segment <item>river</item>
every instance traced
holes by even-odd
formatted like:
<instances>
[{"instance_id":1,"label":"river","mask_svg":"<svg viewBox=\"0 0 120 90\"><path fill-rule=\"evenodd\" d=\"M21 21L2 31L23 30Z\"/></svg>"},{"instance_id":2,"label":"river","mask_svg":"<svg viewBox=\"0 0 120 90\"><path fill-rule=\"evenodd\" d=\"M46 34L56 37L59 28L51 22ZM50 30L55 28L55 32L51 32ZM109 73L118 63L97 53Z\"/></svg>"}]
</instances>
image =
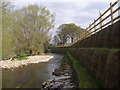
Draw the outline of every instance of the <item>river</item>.
<instances>
[{"instance_id":1,"label":"river","mask_svg":"<svg viewBox=\"0 0 120 90\"><path fill-rule=\"evenodd\" d=\"M14 70L10 69L3 69L2 72L2 88L41 88L43 82L50 78L55 77L52 74L53 71L60 66L60 61L63 57L63 56L55 54L50 53L48 54L53 56L53 58L47 62L37 63L32 63L22 67L16 68Z\"/></svg>"}]
</instances>

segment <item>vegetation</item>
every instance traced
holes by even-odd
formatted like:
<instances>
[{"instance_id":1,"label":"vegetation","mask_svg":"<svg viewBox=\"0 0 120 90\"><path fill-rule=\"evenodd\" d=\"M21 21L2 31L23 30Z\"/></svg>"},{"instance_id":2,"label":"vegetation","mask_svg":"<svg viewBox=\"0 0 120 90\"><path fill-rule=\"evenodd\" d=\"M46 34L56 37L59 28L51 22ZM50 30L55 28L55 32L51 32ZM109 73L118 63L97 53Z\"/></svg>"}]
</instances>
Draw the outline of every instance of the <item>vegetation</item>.
<instances>
[{"instance_id":1,"label":"vegetation","mask_svg":"<svg viewBox=\"0 0 120 90\"><path fill-rule=\"evenodd\" d=\"M14 60L24 60L28 58L26 57L30 54L25 52L23 53L21 53L21 50L15 50L14 52L16 56L13 58L11 59Z\"/></svg>"},{"instance_id":2,"label":"vegetation","mask_svg":"<svg viewBox=\"0 0 120 90\"><path fill-rule=\"evenodd\" d=\"M0 60L2 57L2 42L1 44L2 40L2 11L1 9L0 11ZM0 10L2 7L2 5L0 3Z\"/></svg>"},{"instance_id":3,"label":"vegetation","mask_svg":"<svg viewBox=\"0 0 120 90\"><path fill-rule=\"evenodd\" d=\"M95 79L96 78L92 76L85 67L81 64L79 60L78 60L72 56L71 57L70 53L67 53L68 56L70 60L69 59L69 63L70 61L73 67L73 70L74 68L76 72L79 80L78 80L77 84L78 82L78 87L81 88L100 88L101 86L99 82ZM74 78L76 78L75 76Z\"/></svg>"},{"instance_id":4,"label":"vegetation","mask_svg":"<svg viewBox=\"0 0 120 90\"><path fill-rule=\"evenodd\" d=\"M10 55L13 55L12 40L11 31L12 27L11 22L12 24L12 17L11 12L12 12L10 7L12 7L11 3L7 2L3 2L2 5L2 53L3 57L7 57L5 58L10 57L12 56Z\"/></svg>"},{"instance_id":5,"label":"vegetation","mask_svg":"<svg viewBox=\"0 0 120 90\"><path fill-rule=\"evenodd\" d=\"M72 44L75 40L79 39L80 35L84 32L88 32L84 29L83 29L80 27L72 23L70 24L64 24L60 25L58 29L60 31L57 31L57 35L53 37L55 38L54 39L55 45L58 45L63 44L64 45L71 42Z\"/></svg>"},{"instance_id":6,"label":"vegetation","mask_svg":"<svg viewBox=\"0 0 120 90\"><path fill-rule=\"evenodd\" d=\"M22 9L13 10L12 4L10 3L2 3L2 23L2 43L3 45L2 50L2 54L3 58L5 58L15 56L15 51L18 50L21 55L25 53L29 54L30 55L40 54L44 53L45 50L48 46L48 42L50 41L51 35L48 33L50 29L54 27L54 14L51 13L46 7L42 6L34 5L30 5L26 7L20 8ZM9 8L10 7L12 8Z\"/></svg>"},{"instance_id":7,"label":"vegetation","mask_svg":"<svg viewBox=\"0 0 120 90\"><path fill-rule=\"evenodd\" d=\"M72 74L73 80L73 81L78 88L101 88L102 87L98 80L96 80L96 78L90 73L86 67L84 67L84 65L80 62L81 61L72 56L69 52L65 50L67 53L62 53L63 57L64 56L62 60L61 61L61 65L59 69L58 68L57 72L61 72L64 67L66 63L70 65L73 72Z\"/></svg>"}]
</instances>

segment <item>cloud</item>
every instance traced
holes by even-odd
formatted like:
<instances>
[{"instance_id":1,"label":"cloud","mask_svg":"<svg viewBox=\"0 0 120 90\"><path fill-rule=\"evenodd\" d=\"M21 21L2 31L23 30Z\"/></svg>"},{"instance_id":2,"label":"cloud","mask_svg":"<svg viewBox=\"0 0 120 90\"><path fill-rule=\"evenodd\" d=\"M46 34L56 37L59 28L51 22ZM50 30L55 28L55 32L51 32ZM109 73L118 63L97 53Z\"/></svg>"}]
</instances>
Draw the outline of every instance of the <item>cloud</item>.
<instances>
[{"instance_id":1,"label":"cloud","mask_svg":"<svg viewBox=\"0 0 120 90\"><path fill-rule=\"evenodd\" d=\"M109 2L89 2L91 1L87 2L82 2L83 0L82 1L80 0L80 2L76 2L76 0L72 0L72 2L37 2L38 5L40 5L40 4L47 7L50 11L56 14L55 27L56 28L51 29L51 33L52 31L55 35L55 31L56 31L58 26L62 24L69 23L75 23L75 24L80 26L84 28L86 28L89 24L93 22L93 20L97 18L98 16L99 18L99 11L102 12L104 12L109 6ZM21 6L23 6L31 4L31 2L27 3L23 3L22 1ZM63 1L65 0L60 0ZM16 4L18 4L17 2Z\"/></svg>"}]
</instances>

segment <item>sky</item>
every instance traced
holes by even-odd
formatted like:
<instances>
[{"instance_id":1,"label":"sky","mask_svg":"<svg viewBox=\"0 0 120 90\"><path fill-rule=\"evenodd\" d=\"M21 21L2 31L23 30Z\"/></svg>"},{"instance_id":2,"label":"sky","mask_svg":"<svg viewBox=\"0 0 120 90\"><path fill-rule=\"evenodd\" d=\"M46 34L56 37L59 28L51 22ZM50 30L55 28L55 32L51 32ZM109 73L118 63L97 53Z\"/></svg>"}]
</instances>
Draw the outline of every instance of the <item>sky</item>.
<instances>
[{"instance_id":1,"label":"sky","mask_svg":"<svg viewBox=\"0 0 120 90\"><path fill-rule=\"evenodd\" d=\"M56 31L59 26L59 25L63 24L74 23L79 26L83 28L85 28L89 26L89 24L90 24L95 20L93 19L97 19L99 16L99 12L103 12L109 7L109 3L111 2L115 2L117 0L60 0L62 1L58 0L13 0L15 7L18 8L24 7L30 4L36 4L45 6L45 7L53 13L55 13L55 26L52 30L51 28L51 33L55 34Z\"/></svg>"}]
</instances>

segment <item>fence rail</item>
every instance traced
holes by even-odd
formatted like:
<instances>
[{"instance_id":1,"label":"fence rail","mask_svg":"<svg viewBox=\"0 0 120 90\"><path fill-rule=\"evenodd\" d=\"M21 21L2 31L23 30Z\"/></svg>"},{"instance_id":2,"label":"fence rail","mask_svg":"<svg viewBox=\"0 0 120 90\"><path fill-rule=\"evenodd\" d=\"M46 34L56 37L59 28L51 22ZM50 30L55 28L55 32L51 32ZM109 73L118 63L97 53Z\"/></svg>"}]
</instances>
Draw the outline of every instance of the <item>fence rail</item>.
<instances>
[{"instance_id":1,"label":"fence rail","mask_svg":"<svg viewBox=\"0 0 120 90\"><path fill-rule=\"evenodd\" d=\"M79 39L80 40L81 40L92 35L93 34L94 34L99 31L101 30L110 24L116 23L114 22L120 19L120 14L119 16L120 11L118 10L120 10L120 6L118 4L118 6L114 11L113 9L119 2L120 4L120 1L115 1L117 2L112 3L114 4L110 3L110 7L103 13L100 13L100 15L97 19L93 21L93 23L89 25L86 29L88 32L86 32L82 33L82 34ZM104 21L108 19L110 18L111 19L104 24L103 21ZM109 12L110 10L110 13L105 17L104 18L105 14L107 14ZM117 13L119 14L114 17L114 14Z\"/></svg>"}]
</instances>

